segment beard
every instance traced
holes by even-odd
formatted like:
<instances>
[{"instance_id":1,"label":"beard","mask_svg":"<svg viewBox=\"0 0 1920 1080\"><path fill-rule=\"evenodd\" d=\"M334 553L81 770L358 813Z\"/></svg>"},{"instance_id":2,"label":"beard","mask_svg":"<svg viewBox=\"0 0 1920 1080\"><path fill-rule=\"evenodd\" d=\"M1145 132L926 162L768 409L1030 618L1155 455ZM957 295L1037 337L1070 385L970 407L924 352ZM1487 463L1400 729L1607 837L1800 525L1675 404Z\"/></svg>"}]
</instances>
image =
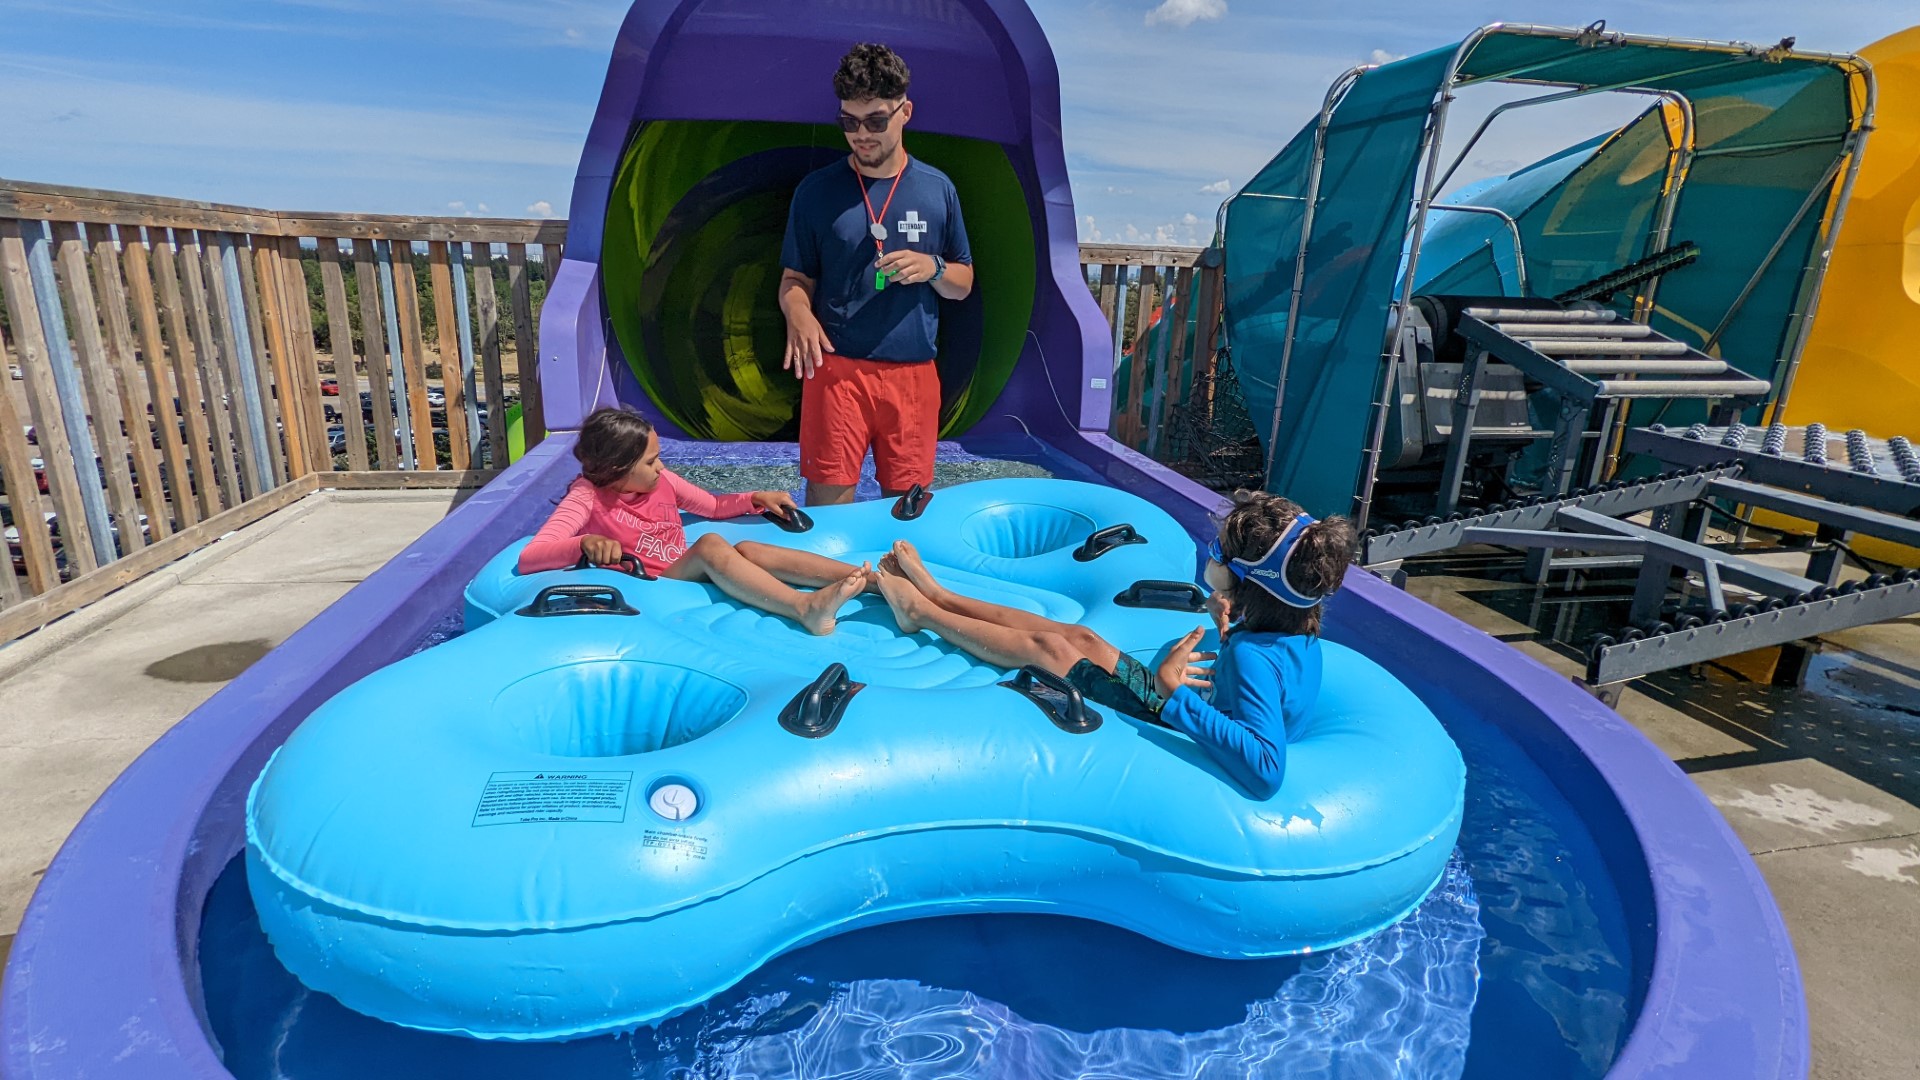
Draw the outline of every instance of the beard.
<instances>
[{"instance_id":1,"label":"beard","mask_svg":"<svg viewBox=\"0 0 1920 1080\"><path fill-rule=\"evenodd\" d=\"M854 156L861 165L871 168L884 164L898 149L898 143L890 145L884 145L870 152L864 153L858 150L854 150Z\"/></svg>"}]
</instances>

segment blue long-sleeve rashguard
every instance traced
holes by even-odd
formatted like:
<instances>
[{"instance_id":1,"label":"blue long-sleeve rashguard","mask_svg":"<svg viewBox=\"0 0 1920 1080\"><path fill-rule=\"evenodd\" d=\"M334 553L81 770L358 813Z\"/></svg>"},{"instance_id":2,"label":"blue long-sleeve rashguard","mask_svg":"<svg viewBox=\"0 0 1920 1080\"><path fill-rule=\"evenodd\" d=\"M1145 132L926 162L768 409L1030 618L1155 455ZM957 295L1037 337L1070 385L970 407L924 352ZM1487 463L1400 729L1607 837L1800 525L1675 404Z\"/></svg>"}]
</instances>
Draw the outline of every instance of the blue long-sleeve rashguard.
<instances>
[{"instance_id":1,"label":"blue long-sleeve rashguard","mask_svg":"<svg viewBox=\"0 0 1920 1080\"><path fill-rule=\"evenodd\" d=\"M1284 776L1288 727L1304 717L1319 694L1323 659L1318 637L1291 634L1234 632L1229 634L1212 669L1213 699L1211 703L1189 687L1178 688L1159 712L1163 723L1190 736L1257 799L1269 798L1278 791Z\"/></svg>"}]
</instances>

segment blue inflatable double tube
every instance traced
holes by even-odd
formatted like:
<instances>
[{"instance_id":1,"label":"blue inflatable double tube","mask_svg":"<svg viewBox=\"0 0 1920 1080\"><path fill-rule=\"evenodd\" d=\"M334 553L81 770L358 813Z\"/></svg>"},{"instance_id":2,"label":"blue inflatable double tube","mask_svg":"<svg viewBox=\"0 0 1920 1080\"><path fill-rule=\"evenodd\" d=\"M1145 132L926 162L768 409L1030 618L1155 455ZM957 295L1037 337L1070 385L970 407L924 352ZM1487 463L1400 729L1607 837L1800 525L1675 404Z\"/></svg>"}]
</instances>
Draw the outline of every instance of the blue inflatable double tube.
<instances>
[{"instance_id":1,"label":"blue inflatable double tube","mask_svg":"<svg viewBox=\"0 0 1920 1080\"><path fill-rule=\"evenodd\" d=\"M510 547L467 590L473 632L373 673L319 708L277 752L250 793L247 817L249 885L278 957L307 985L384 1021L483 1038L562 1039L630 1028L696 1005L785 950L868 924L959 912L1049 912L1098 919L1207 956L1265 957L1335 946L1366 935L1408 913L1438 880L1459 831L1465 766L1428 708L1371 660L1329 643L1320 702L1289 736L1287 779L1272 800L1251 800L1187 737L1089 705L1076 725L1062 700L1001 686L1006 677L923 634L901 635L876 597L850 603L827 638L733 604L708 586L593 571L514 576ZM818 510L813 532L790 536L758 523L699 526L861 561L905 535L955 587L1088 625L1143 660L1203 620L1175 590L1144 590L1176 608L1139 606L1135 582L1192 578L1193 541L1152 505L1110 488L1012 479L945 489L918 521L894 521L884 503ZM858 688L805 719L795 714L825 667L840 662ZM1120 523L1136 538L1083 561L1088 534ZM606 590L580 600L541 592L558 583Z\"/></svg>"}]
</instances>

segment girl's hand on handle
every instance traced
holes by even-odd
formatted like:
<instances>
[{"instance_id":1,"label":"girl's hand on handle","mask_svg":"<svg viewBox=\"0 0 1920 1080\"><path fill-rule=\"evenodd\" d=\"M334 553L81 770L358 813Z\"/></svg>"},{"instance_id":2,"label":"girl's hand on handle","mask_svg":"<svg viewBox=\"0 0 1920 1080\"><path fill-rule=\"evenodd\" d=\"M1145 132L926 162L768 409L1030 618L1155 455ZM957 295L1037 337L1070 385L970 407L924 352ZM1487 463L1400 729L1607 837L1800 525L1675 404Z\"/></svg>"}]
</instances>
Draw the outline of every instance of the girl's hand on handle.
<instances>
[{"instance_id":1,"label":"girl's hand on handle","mask_svg":"<svg viewBox=\"0 0 1920 1080\"><path fill-rule=\"evenodd\" d=\"M750 498L757 511L774 511L784 518L791 520L797 507L790 493L783 491L769 491L750 492Z\"/></svg>"},{"instance_id":2,"label":"girl's hand on handle","mask_svg":"<svg viewBox=\"0 0 1920 1080\"><path fill-rule=\"evenodd\" d=\"M1217 657L1217 653L1193 651L1205 634L1205 628L1195 628L1174 645L1166 658L1159 666L1155 675L1156 686L1163 697L1169 697L1182 685L1202 691L1211 687L1211 668L1202 662L1210 662Z\"/></svg>"},{"instance_id":3,"label":"girl's hand on handle","mask_svg":"<svg viewBox=\"0 0 1920 1080\"><path fill-rule=\"evenodd\" d=\"M621 546L616 540L603 536L590 534L581 537L582 552L591 564L599 566L609 566L619 564L623 552Z\"/></svg>"},{"instance_id":4,"label":"girl's hand on handle","mask_svg":"<svg viewBox=\"0 0 1920 1080\"><path fill-rule=\"evenodd\" d=\"M1206 608L1213 620L1220 638L1224 641L1231 623L1232 603L1229 594L1222 590L1216 590L1209 595L1206 601Z\"/></svg>"}]
</instances>

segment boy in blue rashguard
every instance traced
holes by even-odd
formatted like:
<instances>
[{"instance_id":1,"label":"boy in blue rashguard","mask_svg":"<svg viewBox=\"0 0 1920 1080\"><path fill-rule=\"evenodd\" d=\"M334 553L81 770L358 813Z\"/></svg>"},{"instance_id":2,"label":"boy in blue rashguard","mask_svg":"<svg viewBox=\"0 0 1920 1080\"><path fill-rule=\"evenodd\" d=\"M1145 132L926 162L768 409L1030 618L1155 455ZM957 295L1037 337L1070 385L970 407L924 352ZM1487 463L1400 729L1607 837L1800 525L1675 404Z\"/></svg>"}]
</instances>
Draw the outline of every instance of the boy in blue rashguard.
<instances>
[{"instance_id":1,"label":"boy in blue rashguard","mask_svg":"<svg viewBox=\"0 0 1920 1080\"><path fill-rule=\"evenodd\" d=\"M1316 521L1290 500L1263 493L1240 492L1211 546L1205 577L1213 592L1207 604L1223 639L1222 654L1195 652L1205 630L1196 629L1177 641L1154 673L1088 629L953 593L930 575L911 545L901 540L880 564L880 586L903 633L927 629L983 661L1011 669L1035 664L1065 678L1086 698L1120 712L1188 734L1256 799L1271 798L1283 781L1288 730L1311 709L1319 691L1321 670L1320 626L1322 601L1338 589L1351 558L1353 533L1345 518ZM1211 703L1198 692L1213 688Z\"/></svg>"}]
</instances>

